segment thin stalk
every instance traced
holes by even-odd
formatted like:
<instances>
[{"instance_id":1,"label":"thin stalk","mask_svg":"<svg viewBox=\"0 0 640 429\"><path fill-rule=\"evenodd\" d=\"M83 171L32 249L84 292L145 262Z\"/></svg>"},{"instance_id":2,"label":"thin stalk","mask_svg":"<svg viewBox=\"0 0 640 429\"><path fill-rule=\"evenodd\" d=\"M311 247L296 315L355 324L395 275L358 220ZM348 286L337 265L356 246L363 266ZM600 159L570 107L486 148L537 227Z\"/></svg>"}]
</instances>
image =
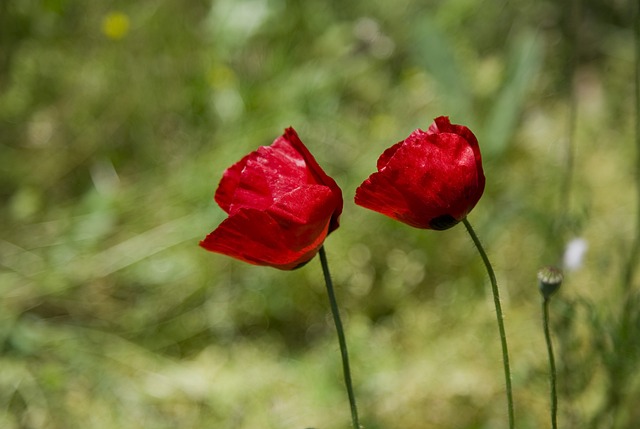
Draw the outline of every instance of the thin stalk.
<instances>
[{"instance_id":1,"label":"thin stalk","mask_svg":"<svg viewBox=\"0 0 640 429\"><path fill-rule=\"evenodd\" d=\"M506 334L504 325L503 316L497 282L492 266L482 245L474 230L468 220L464 217L463 222L477 249L484 263L491 282L493 296L502 350L503 364L505 378L509 423L509 428L514 429L515 420L514 417L514 410L512 389L511 374Z\"/></svg>"},{"instance_id":2,"label":"thin stalk","mask_svg":"<svg viewBox=\"0 0 640 429\"><path fill-rule=\"evenodd\" d=\"M549 360L550 370L550 392L551 414L551 419L552 429L557 429L557 414L558 404L556 384L556 368L552 342L551 340L549 324L549 298L543 298L542 306L543 316L543 325Z\"/></svg>"},{"instance_id":3,"label":"thin stalk","mask_svg":"<svg viewBox=\"0 0 640 429\"><path fill-rule=\"evenodd\" d=\"M353 427L355 429L360 429L356 402L351 377L347 346L343 327L335 295L332 281L329 270L326 254L323 246L320 246L319 254L332 313L338 337L342 360L344 379L349 400Z\"/></svg>"}]
</instances>

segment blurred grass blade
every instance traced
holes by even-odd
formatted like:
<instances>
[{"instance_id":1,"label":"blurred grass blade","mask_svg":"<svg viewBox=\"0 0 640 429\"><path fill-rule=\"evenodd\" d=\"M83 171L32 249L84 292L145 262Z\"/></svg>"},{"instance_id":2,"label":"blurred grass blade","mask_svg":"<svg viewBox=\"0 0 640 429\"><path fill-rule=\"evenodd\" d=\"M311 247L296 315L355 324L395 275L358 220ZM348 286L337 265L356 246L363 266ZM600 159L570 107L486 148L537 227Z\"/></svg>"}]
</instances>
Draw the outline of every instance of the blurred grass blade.
<instances>
[{"instance_id":1,"label":"blurred grass blade","mask_svg":"<svg viewBox=\"0 0 640 429\"><path fill-rule=\"evenodd\" d=\"M415 62L428 71L431 76L437 81L442 88L443 99L447 104L447 110L443 114L458 116L465 118L471 118L471 97L467 81L463 76L457 61L453 54L456 50L449 39L436 25L429 17L420 17L413 26L415 32L413 36L414 42L412 52Z\"/></svg>"},{"instance_id":2,"label":"blurred grass blade","mask_svg":"<svg viewBox=\"0 0 640 429\"><path fill-rule=\"evenodd\" d=\"M41 257L8 241L0 240L0 266L7 268L25 277L29 277L39 273L44 269L44 262Z\"/></svg>"},{"instance_id":3,"label":"blurred grass blade","mask_svg":"<svg viewBox=\"0 0 640 429\"><path fill-rule=\"evenodd\" d=\"M514 39L509 52L506 79L487 121L484 131L484 142L483 151L490 156L499 156L506 150L509 141L516 129L525 101L525 97L540 67L542 58L542 50L540 42L534 32L526 32Z\"/></svg>"},{"instance_id":4,"label":"blurred grass blade","mask_svg":"<svg viewBox=\"0 0 640 429\"><path fill-rule=\"evenodd\" d=\"M201 214L190 215L168 222L115 245L93 256L88 264L86 260L81 262L82 266L76 266L72 267L72 272L84 272L90 277L102 277L113 273L171 247L188 240L193 240L202 235L202 231L193 230L194 225L204 224L200 220ZM91 269L89 273L85 272L87 268ZM198 242L194 242L195 249Z\"/></svg>"}]
</instances>

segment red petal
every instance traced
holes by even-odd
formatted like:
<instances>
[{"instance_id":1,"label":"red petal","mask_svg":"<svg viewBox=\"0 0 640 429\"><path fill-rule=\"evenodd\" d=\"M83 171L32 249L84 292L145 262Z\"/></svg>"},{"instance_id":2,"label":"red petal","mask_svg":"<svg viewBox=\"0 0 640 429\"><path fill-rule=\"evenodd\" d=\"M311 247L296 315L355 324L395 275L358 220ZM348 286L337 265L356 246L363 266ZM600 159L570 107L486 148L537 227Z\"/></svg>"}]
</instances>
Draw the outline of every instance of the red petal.
<instances>
[{"instance_id":1,"label":"red petal","mask_svg":"<svg viewBox=\"0 0 640 429\"><path fill-rule=\"evenodd\" d=\"M361 184L356 190L355 199L355 203L361 206L378 212L400 221L407 223L415 227L424 228L421 222L412 219L411 208L402 191L396 188L389 175L382 173L373 173L370 177Z\"/></svg>"},{"instance_id":2,"label":"red petal","mask_svg":"<svg viewBox=\"0 0 640 429\"><path fill-rule=\"evenodd\" d=\"M253 208L263 210L269 207L281 196L304 184L321 184L329 187L340 204L336 206L331 221L330 232L336 229L339 225L339 217L342 211L342 193L336 182L323 171L315 159L301 141L293 128L287 128L283 136L276 139L273 144L267 147L262 147L246 156L240 161L225 171L216 193L215 200L227 213L232 213L242 208Z\"/></svg>"},{"instance_id":3,"label":"red petal","mask_svg":"<svg viewBox=\"0 0 640 429\"><path fill-rule=\"evenodd\" d=\"M389 161L393 156L397 150L404 142L405 141L401 141L390 147L383 152L380 156L377 162L377 169L380 170L386 166Z\"/></svg>"},{"instance_id":4,"label":"red petal","mask_svg":"<svg viewBox=\"0 0 640 429\"><path fill-rule=\"evenodd\" d=\"M269 147L262 147L250 155L241 174L240 180L235 190L229 212L230 214L242 208L267 209L281 195L289 192L299 186L307 183L307 171L302 160L296 152L288 153L285 149L290 147L283 148L271 146Z\"/></svg>"},{"instance_id":5,"label":"red petal","mask_svg":"<svg viewBox=\"0 0 640 429\"><path fill-rule=\"evenodd\" d=\"M341 189L320 167L291 127L271 145L260 148L226 170L216 192L216 201L229 214L228 218L199 244L208 250L225 254L254 264L267 265L282 269L292 269L310 260L317 252L327 235L338 227L338 219L343 206Z\"/></svg>"},{"instance_id":6,"label":"red petal","mask_svg":"<svg viewBox=\"0 0 640 429\"><path fill-rule=\"evenodd\" d=\"M305 161L307 166L315 179L315 183L327 185L330 188L336 199L339 199L340 203L334 212L331 221L329 232L331 232L339 227L339 217L343 209L342 198L342 191L334 180L324 172L313 156L299 138L295 130L291 127L288 127L281 138L287 141L292 147L298 151Z\"/></svg>"},{"instance_id":7,"label":"red petal","mask_svg":"<svg viewBox=\"0 0 640 429\"><path fill-rule=\"evenodd\" d=\"M253 154L253 153L242 158L241 160L230 167L225 171L216 191L214 199L223 210L228 213L236 190L240 182L241 174L247 162Z\"/></svg>"},{"instance_id":8,"label":"red petal","mask_svg":"<svg viewBox=\"0 0 640 429\"><path fill-rule=\"evenodd\" d=\"M481 155L477 138L469 128L463 125L451 124L448 117L444 116L441 116L436 118L429 128L426 134L446 133L450 133L459 135L467 141L473 150L480 172L482 172L482 164Z\"/></svg>"},{"instance_id":9,"label":"red petal","mask_svg":"<svg viewBox=\"0 0 640 429\"><path fill-rule=\"evenodd\" d=\"M356 203L416 227L430 228L430 221L438 216L449 215L458 220L465 216L478 201L484 188L484 177L478 169L474 152L466 140L457 134L439 133L441 124L446 126L446 123L439 122L427 132L417 130L408 137L405 142L394 150L392 156L380 171L371 175L356 191Z\"/></svg>"},{"instance_id":10,"label":"red petal","mask_svg":"<svg viewBox=\"0 0 640 429\"><path fill-rule=\"evenodd\" d=\"M249 208L240 208L199 244L210 251L222 253L253 264L266 265L286 270L294 268L310 260L317 252L327 235L332 212L334 208L331 203L336 203L331 192L327 187L319 185L307 185L285 195L272 207L266 211Z\"/></svg>"}]
</instances>

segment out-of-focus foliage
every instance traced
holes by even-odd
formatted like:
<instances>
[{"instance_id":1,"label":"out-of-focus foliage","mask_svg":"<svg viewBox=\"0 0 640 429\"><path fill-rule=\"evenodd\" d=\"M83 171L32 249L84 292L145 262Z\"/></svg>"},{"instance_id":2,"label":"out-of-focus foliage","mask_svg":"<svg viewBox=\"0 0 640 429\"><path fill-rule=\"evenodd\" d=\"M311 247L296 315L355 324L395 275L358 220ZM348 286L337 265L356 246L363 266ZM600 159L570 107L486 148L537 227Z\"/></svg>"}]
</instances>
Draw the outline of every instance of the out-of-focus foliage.
<instances>
[{"instance_id":1,"label":"out-of-focus foliage","mask_svg":"<svg viewBox=\"0 0 640 429\"><path fill-rule=\"evenodd\" d=\"M443 114L477 132L484 155L488 190L470 217L490 252L502 290L511 349L518 428L539 428L548 424L547 369L535 276L539 266L558 262L569 238L583 237L590 245L582 267L567 274L563 289L551 304L559 357L560 417L567 427L636 427L640 418L633 399L640 395L638 335L638 279L624 292L619 279L628 259L637 208L634 186L632 2L596 0L552 1L344 1L248 0L109 2L61 0L8 0L0 2L0 315L0 428L17 428L343 428L348 426L348 407L341 380L339 356L318 262L291 273L251 266L200 250L196 243L225 217L211 199L223 170L259 145L270 143L287 126L293 125L323 167L343 187L346 203L341 226L325 243L345 320L362 420L366 428L504 428L506 415L497 331L483 267L462 227L443 232L414 230L353 205L354 188L374 170L376 158L387 147ZM574 146L568 146L571 97L577 106Z\"/></svg>"}]
</instances>

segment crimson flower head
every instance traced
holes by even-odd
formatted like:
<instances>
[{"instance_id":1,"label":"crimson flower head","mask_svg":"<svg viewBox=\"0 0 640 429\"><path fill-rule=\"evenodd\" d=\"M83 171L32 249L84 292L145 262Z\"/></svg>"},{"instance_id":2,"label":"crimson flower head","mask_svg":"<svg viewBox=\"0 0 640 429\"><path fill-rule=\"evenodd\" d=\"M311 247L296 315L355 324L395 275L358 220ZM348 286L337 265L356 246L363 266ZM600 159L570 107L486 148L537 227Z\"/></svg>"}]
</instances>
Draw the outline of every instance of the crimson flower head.
<instances>
[{"instance_id":1,"label":"crimson flower head","mask_svg":"<svg viewBox=\"0 0 640 429\"><path fill-rule=\"evenodd\" d=\"M467 127L450 123L448 117L442 116L436 119L426 132L419 129L415 131L407 138L384 151L377 161L377 170L357 188L355 198L356 204L383 214L417 228L440 230L448 229L466 217L482 196L485 185L485 181L479 147L476 137Z\"/></svg>"},{"instance_id":2,"label":"crimson flower head","mask_svg":"<svg viewBox=\"0 0 640 429\"><path fill-rule=\"evenodd\" d=\"M325 173L302 142L293 128L288 128L281 137L277 138L270 146L262 147L246 156L225 171L215 194L215 201L229 216L201 242L200 246L210 251L224 254L252 264L270 266L284 270L291 270L304 264L315 256L328 234L338 228L343 205L342 193L336 182Z\"/></svg>"}]
</instances>

